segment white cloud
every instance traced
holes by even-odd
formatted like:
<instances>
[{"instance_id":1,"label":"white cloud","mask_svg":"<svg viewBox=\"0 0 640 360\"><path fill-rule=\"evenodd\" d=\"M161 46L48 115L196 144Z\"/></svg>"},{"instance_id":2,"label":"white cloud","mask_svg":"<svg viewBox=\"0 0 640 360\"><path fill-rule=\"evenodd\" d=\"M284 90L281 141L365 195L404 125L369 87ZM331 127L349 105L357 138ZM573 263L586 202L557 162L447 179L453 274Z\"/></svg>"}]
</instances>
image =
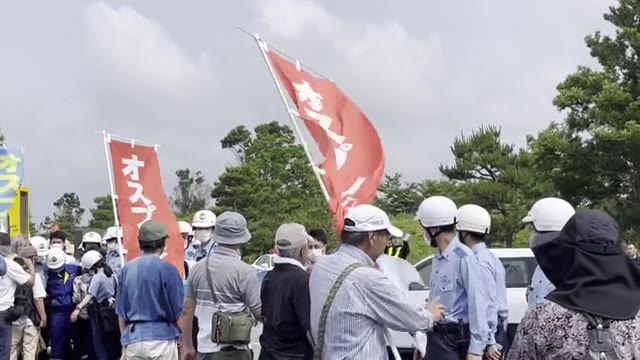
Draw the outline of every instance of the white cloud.
<instances>
[{"instance_id":1,"label":"white cloud","mask_svg":"<svg viewBox=\"0 0 640 360\"><path fill-rule=\"evenodd\" d=\"M86 33L86 44L94 66L109 79L116 90L131 93L153 94L162 95L179 99L192 97L198 95L209 76L209 58L205 54L191 59L171 38L162 25L144 16L131 7L123 6L116 9L103 2L89 4L84 11L84 22Z\"/></svg>"},{"instance_id":2,"label":"white cloud","mask_svg":"<svg viewBox=\"0 0 640 360\"><path fill-rule=\"evenodd\" d=\"M407 106L423 105L433 100L432 83L443 76L444 68L443 54L438 34L432 34L424 40L411 37L403 26L394 20L381 23L364 20L340 17L331 13L316 0L259 0L257 4L259 25L266 29L265 40L275 42L277 47L284 43L283 51L299 50L303 53L309 53L309 47L315 56L309 59L303 58L299 59L312 67L316 64L322 68L317 70L332 78L357 100L363 100L361 106L369 104L375 112L382 103L386 110L391 110L389 104L400 111ZM288 54L297 57L297 53Z\"/></svg>"}]
</instances>

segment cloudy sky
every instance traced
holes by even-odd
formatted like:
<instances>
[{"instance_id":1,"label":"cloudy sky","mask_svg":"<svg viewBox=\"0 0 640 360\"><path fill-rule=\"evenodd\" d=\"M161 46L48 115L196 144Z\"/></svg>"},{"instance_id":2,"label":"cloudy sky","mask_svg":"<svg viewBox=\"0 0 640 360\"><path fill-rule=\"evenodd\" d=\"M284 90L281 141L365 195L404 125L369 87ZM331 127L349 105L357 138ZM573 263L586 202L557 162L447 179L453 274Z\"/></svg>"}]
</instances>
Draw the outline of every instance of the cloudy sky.
<instances>
[{"instance_id":1,"label":"cloudy sky","mask_svg":"<svg viewBox=\"0 0 640 360\"><path fill-rule=\"evenodd\" d=\"M291 0L221 1L194 0L187 2L155 0L89 2L21 0L2 3L0 14L0 127L10 146L24 146L26 157L26 184L32 190L32 210L36 223L53 211L52 203L64 192L77 191L86 209L92 207L92 197L110 192L101 136L93 132L101 130L160 144L160 162L167 191L175 184L174 170L181 168L201 169L213 180L233 158L221 149L219 141L234 126L243 124L251 127L265 121L289 121L254 42L234 26L260 33L266 41L334 79L359 104L378 129L385 145L388 172L403 172L410 181L438 175L438 163L451 161L449 146L455 136L487 124L502 126L505 141L522 145L527 134L537 132L561 117L550 104L556 84L580 64L593 64L583 43L584 36L598 29L609 29L601 16L613 0L540 0L532 2L505 0L483 1Z\"/></svg>"}]
</instances>

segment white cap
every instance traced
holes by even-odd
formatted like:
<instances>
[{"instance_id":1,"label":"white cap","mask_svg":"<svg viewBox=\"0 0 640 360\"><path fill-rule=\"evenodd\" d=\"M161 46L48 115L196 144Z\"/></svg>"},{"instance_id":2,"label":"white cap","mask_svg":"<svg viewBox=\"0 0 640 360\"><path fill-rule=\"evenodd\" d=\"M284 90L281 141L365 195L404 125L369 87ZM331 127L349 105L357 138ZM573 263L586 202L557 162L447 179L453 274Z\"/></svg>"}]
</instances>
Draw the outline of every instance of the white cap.
<instances>
[{"instance_id":1,"label":"white cap","mask_svg":"<svg viewBox=\"0 0 640 360\"><path fill-rule=\"evenodd\" d=\"M356 224L350 226L345 225L343 229L349 232L370 232L382 230L387 230L391 235L393 237L399 238L403 236L403 231L392 225L388 216L384 211L372 205L365 204L354 207L350 210L345 217L345 220L349 219Z\"/></svg>"},{"instance_id":2,"label":"white cap","mask_svg":"<svg viewBox=\"0 0 640 360\"><path fill-rule=\"evenodd\" d=\"M415 220L419 221L423 227L428 228L452 225L456 224L457 205L450 199L443 196L432 196L422 201L416 214Z\"/></svg>"},{"instance_id":3,"label":"white cap","mask_svg":"<svg viewBox=\"0 0 640 360\"><path fill-rule=\"evenodd\" d=\"M192 227L188 222L182 221L180 221L178 222L180 233L187 233L189 234L193 232Z\"/></svg>"},{"instance_id":4,"label":"white cap","mask_svg":"<svg viewBox=\"0 0 640 360\"><path fill-rule=\"evenodd\" d=\"M212 212L208 210L200 210L194 214L191 224L193 228L210 228L216 226L216 215Z\"/></svg>"},{"instance_id":5,"label":"white cap","mask_svg":"<svg viewBox=\"0 0 640 360\"><path fill-rule=\"evenodd\" d=\"M46 263L48 268L52 270L57 270L61 268L65 264L67 256L63 250L58 248L51 248L47 254L46 259Z\"/></svg>"},{"instance_id":6,"label":"white cap","mask_svg":"<svg viewBox=\"0 0 640 360\"><path fill-rule=\"evenodd\" d=\"M40 236L35 236L31 237L30 242L31 246L35 248L37 252L37 255L42 257L46 256L49 250L49 247L48 242L44 237Z\"/></svg>"},{"instance_id":7,"label":"white cap","mask_svg":"<svg viewBox=\"0 0 640 360\"><path fill-rule=\"evenodd\" d=\"M471 204L462 206L458 209L456 217L457 222L456 227L458 231L466 231L481 234L487 234L490 232L491 224L491 216L487 210L477 205Z\"/></svg>"},{"instance_id":8,"label":"white cap","mask_svg":"<svg viewBox=\"0 0 640 360\"><path fill-rule=\"evenodd\" d=\"M83 255L81 259L81 265L83 269L90 269L97 263L104 258L102 256L98 251L94 250L90 250Z\"/></svg>"},{"instance_id":9,"label":"white cap","mask_svg":"<svg viewBox=\"0 0 640 360\"><path fill-rule=\"evenodd\" d=\"M537 201L532 207L528 214L522 220L523 223L532 223L536 231L540 232L553 231L561 231L564 226L567 222L575 213L575 209L566 201L562 199L553 197L549 197Z\"/></svg>"},{"instance_id":10,"label":"white cap","mask_svg":"<svg viewBox=\"0 0 640 360\"><path fill-rule=\"evenodd\" d=\"M117 239L118 237L118 228L114 226L112 226L107 229L104 234L102 240ZM122 238L123 234L121 227L120 230L119 235L120 233L120 238Z\"/></svg>"},{"instance_id":11,"label":"white cap","mask_svg":"<svg viewBox=\"0 0 640 360\"><path fill-rule=\"evenodd\" d=\"M82 241L82 243L95 243L100 244L102 241L102 237L96 232L88 232L83 236Z\"/></svg>"}]
</instances>

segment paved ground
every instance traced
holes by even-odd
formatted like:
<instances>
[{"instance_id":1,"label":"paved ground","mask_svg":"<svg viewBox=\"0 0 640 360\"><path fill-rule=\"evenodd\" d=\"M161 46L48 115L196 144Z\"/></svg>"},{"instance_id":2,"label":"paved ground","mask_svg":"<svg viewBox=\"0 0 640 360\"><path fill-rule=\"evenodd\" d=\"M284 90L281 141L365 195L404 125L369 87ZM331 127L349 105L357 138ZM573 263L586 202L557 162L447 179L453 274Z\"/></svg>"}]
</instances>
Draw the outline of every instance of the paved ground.
<instances>
[{"instance_id":1,"label":"paved ground","mask_svg":"<svg viewBox=\"0 0 640 360\"><path fill-rule=\"evenodd\" d=\"M258 359L260 352L259 336L261 335L262 331L262 324L259 324L255 327L254 327L252 332L251 347L253 349L254 355L254 359Z\"/></svg>"}]
</instances>

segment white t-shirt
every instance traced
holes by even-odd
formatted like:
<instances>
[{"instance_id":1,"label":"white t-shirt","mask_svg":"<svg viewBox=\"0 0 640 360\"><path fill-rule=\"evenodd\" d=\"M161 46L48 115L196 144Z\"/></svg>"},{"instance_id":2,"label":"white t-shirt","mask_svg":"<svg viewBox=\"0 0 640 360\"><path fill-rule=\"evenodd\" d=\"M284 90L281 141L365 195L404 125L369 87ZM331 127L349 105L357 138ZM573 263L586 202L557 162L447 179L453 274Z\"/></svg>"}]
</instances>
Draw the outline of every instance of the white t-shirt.
<instances>
[{"instance_id":1,"label":"white t-shirt","mask_svg":"<svg viewBox=\"0 0 640 360\"><path fill-rule=\"evenodd\" d=\"M7 271L5 275L0 277L0 311L4 311L10 308L14 303L14 298L16 287L24 284L30 279L30 275L22 269L20 265L11 259L5 258L7 267Z\"/></svg>"}]
</instances>

